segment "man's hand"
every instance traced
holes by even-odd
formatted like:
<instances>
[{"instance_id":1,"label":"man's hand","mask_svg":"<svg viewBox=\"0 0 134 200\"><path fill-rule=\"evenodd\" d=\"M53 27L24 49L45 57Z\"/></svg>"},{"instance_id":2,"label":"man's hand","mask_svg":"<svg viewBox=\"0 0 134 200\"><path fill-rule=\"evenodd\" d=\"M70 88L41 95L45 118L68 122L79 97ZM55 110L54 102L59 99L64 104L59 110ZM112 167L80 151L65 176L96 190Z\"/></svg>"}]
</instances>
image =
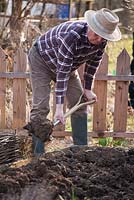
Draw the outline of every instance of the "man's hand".
<instances>
[{"instance_id":1,"label":"man's hand","mask_svg":"<svg viewBox=\"0 0 134 200\"><path fill-rule=\"evenodd\" d=\"M88 101L94 100L97 101L97 97L95 93L94 92L90 90L84 89L84 94L86 97Z\"/></svg>"},{"instance_id":2,"label":"man's hand","mask_svg":"<svg viewBox=\"0 0 134 200\"><path fill-rule=\"evenodd\" d=\"M65 124L65 121L63 108L63 104L56 104L56 109L54 117L54 121L56 121L58 118L60 120L62 124Z\"/></svg>"}]
</instances>

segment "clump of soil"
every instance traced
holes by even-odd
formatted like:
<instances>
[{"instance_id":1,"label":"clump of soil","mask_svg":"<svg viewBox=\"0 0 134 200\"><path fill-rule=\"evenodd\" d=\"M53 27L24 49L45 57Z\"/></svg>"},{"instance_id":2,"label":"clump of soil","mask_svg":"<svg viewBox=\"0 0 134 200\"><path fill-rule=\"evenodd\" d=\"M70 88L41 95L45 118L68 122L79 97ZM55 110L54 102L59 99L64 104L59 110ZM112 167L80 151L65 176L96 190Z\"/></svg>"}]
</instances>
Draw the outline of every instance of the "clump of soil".
<instances>
[{"instance_id":1,"label":"clump of soil","mask_svg":"<svg viewBox=\"0 0 134 200\"><path fill-rule=\"evenodd\" d=\"M65 200L125 200L134 200L134 149L128 149L104 147L73 146L62 150L47 153L38 158L34 158L31 162L24 166L16 168L10 167L6 169L1 170L0 177L0 199L5 200Z\"/></svg>"}]
</instances>

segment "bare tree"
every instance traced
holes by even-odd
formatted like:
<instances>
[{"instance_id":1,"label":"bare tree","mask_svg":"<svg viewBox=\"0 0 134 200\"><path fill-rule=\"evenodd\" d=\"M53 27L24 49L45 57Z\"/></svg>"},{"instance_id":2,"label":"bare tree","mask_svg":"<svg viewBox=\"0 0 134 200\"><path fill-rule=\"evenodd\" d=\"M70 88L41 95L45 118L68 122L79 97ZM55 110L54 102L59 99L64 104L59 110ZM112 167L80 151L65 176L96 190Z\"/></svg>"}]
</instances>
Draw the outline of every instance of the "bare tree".
<instances>
[{"instance_id":1,"label":"bare tree","mask_svg":"<svg viewBox=\"0 0 134 200\"><path fill-rule=\"evenodd\" d=\"M10 20L9 18L10 34L10 38L14 47L16 47L20 46L21 40L20 42L21 36L21 34L23 30L24 22L27 16L28 14L29 16L30 11L34 4L33 1L27 1L27 2L26 6L22 9L22 0L13 0L12 3L12 14Z\"/></svg>"},{"instance_id":2,"label":"bare tree","mask_svg":"<svg viewBox=\"0 0 134 200\"><path fill-rule=\"evenodd\" d=\"M21 37L24 30L25 24L27 20L28 15L29 15L31 10L35 4L37 2L32 0L27 1L26 5L23 8L22 5L23 0L12 0L11 15L4 25L0 32L0 38L2 47L5 48L10 45L11 48L15 50L21 45ZM6 16L6 12L5 15L5 19L7 19ZM9 3L8 1L7 3Z\"/></svg>"},{"instance_id":3,"label":"bare tree","mask_svg":"<svg viewBox=\"0 0 134 200\"><path fill-rule=\"evenodd\" d=\"M35 32L38 34L42 28L42 24L44 25L48 18L43 16L46 2L47 3L60 4L60 3L64 4L65 3L69 3L69 1L67 0L48 0L50 1L44 0L31 0L25 1L26 3L25 7L22 7L23 3L23 0L12 0L12 6L11 17L10 15L9 20L6 19L8 19L5 13L5 16L6 22L3 27L4 28L0 29L0 39L1 44L2 44L4 40L4 45L1 46L4 46L9 45L9 42L14 50L15 49L19 47L22 43L21 44L22 33L27 32L23 29L29 28L27 29L35 29ZM38 19L39 20L38 27L34 24L34 25L29 23L29 19L31 11L34 5L39 3L41 2L42 4L42 8L40 14L41 15L36 16ZM9 2L10 1L6 1L8 5ZM48 24L48 26L52 25L54 22L52 24ZM6 0L2 0L4 1Z\"/></svg>"},{"instance_id":4,"label":"bare tree","mask_svg":"<svg viewBox=\"0 0 134 200\"><path fill-rule=\"evenodd\" d=\"M122 8L123 6L125 10L128 14L128 18L130 19L127 19L128 23L128 27L129 25L128 29L129 27L131 31L134 32L134 22L133 24L134 20L134 0L123 0L122 3Z\"/></svg>"}]
</instances>

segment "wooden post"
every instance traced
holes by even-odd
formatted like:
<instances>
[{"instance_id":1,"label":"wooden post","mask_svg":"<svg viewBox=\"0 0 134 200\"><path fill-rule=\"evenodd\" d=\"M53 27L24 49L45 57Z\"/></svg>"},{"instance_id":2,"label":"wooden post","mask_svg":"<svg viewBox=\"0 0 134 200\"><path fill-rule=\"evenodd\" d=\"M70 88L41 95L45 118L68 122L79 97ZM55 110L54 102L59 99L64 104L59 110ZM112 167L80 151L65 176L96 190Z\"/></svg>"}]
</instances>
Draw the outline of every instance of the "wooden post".
<instances>
[{"instance_id":1,"label":"wooden post","mask_svg":"<svg viewBox=\"0 0 134 200\"><path fill-rule=\"evenodd\" d=\"M6 128L6 78L1 78L0 81L0 128ZM7 71L6 56L6 55L0 47L0 74L1 72L5 72Z\"/></svg>"},{"instance_id":2,"label":"wooden post","mask_svg":"<svg viewBox=\"0 0 134 200\"><path fill-rule=\"evenodd\" d=\"M127 116L128 98L128 81L116 81L115 97L115 101L114 118L114 131L116 132L120 132L120 131L124 132L126 131L127 121ZM128 75L130 72L130 58L126 50L124 49L119 55L117 59L117 65L116 74L119 75Z\"/></svg>"},{"instance_id":3,"label":"wooden post","mask_svg":"<svg viewBox=\"0 0 134 200\"><path fill-rule=\"evenodd\" d=\"M13 128L22 128L26 122L26 79L20 78L14 78L13 83ZM14 71L15 73L20 72L25 72L26 70L26 55L20 47L16 53L16 55L14 59Z\"/></svg>"},{"instance_id":4,"label":"wooden post","mask_svg":"<svg viewBox=\"0 0 134 200\"><path fill-rule=\"evenodd\" d=\"M106 129L106 113L107 97L107 81L103 80L95 80L94 85L94 91L97 96L97 102L94 106L93 113L93 131L105 131ZM107 75L108 71L108 58L107 54L104 54L102 61L100 65L100 67L96 75L99 74L99 76L103 75Z\"/></svg>"}]
</instances>

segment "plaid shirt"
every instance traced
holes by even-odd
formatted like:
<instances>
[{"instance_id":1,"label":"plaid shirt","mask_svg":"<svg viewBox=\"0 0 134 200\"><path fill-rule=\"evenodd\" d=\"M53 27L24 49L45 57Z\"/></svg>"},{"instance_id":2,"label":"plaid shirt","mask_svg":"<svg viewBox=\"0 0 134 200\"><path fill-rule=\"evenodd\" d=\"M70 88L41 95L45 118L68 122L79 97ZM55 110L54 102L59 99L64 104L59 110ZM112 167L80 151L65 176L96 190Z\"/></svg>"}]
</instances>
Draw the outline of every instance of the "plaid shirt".
<instances>
[{"instance_id":1,"label":"plaid shirt","mask_svg":"<svg viewBox=\"0 0 134 200\"><path fill-rule=\"evenodd\" d=\"M84 85L85 89L91 89L93 78L101 60L103 55L106 44L106 42L104 42L99 45L94 45L90 43L87 37L87 32L88 26L86 22L82 21L78 21L74 22L66 22L59 25L55 27L48 31L37 40L37 43L40 54L45 62L49 67L50 69L56 73L56 90L55 88L56 96L56 103L59 104L64 102L64 97L66 94L68 82L70 75L70 73L78 68L81 64L86 63L85 71L84 76L85 83Z\"/></svg>"}]
</instances>

